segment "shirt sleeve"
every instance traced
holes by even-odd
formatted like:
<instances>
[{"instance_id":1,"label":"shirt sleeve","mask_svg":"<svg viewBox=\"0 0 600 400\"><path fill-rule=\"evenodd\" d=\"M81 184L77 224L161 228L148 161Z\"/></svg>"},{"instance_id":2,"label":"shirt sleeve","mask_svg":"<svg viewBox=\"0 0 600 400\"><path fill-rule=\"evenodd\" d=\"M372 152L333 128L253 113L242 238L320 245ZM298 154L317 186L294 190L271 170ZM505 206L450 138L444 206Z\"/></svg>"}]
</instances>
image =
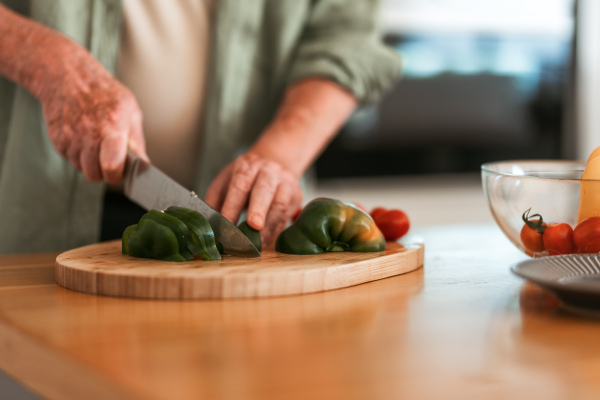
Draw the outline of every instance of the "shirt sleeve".
<instances>
[{"instance_id":1,"label":"shirt sleeve","mask_svg":"<svg viewBox=\"0 0 600 400\"><path fill-rule=\"evenodd\" d=\"M382 43L377 27L378 18L379 0L315 0L298 47L289 78L290 83L310 77L323 77L332 80L353 94L362 105L377 101L386 90L399 78L401 69L400 55Z\"/></svg>"}]
</instances>

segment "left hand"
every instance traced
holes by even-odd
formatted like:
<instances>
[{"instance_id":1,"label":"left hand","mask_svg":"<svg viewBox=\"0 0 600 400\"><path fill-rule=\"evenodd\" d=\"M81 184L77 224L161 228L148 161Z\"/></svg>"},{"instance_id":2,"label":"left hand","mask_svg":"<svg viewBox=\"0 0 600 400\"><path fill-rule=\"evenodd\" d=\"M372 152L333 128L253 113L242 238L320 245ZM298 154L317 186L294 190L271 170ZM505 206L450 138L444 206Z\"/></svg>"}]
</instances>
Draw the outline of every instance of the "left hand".
<instances>
[{"instance_id":1,"label":"left hand","mask_svg":"<svg viewBox=\"0 0 600 400\"><path fill-rule=\"evenodd\" d=\"M205 197L206 202L232 222L236 224L242 211L247 207L247 222L251 227L260 231L262 240L267 245L272 242L290 219L293 213L301 206L303 195L297 177L279 164L266 158L253 153L248 153L239 157L223 169L217 176L210 186Z\"/></svg>"}]
</instances>

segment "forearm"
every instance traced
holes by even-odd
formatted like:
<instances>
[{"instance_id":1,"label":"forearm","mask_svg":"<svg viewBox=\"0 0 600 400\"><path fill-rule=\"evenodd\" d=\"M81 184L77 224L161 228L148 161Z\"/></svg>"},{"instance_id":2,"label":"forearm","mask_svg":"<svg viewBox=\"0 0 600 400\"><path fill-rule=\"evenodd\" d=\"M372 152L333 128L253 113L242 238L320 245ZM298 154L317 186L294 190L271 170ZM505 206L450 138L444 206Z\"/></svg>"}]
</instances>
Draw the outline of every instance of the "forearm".
<instances>
[{"instance_id":1,"label":"forearm","mask_svg":"<svg viewBox=\"0 0 600 400\"><path fill-rule=\"evenodd\" d=\"M328 80L317 78L300 81L290 87L285 94L282 104L273 122L249 151L253 153L278 163L298 177L302 175L326 147L356 107L357 101L354 96L336 84Z\"/></svg>"},{"instance_id":2,"label":"forearm","mask_svg":"<svg viewBox=\"0 0 600 400\"><path fill-rule=\"evenodd\" d=\"M77 45L70 39L53 30L15 13L0 4L0 74L26 89L38 98L44 97L48 90L46 83L58 78L57 74L68 58L71 62L86 52L83 48Z\"/></svg>"},{"instance_id":3,"label":"forearm","mask_svg":"<svg viewBox=\"0 0 600 400\"><path fill-rule=\"evenodd\" d=\"M128 147L147 159L141 122L142 116L137 103L130 91L121 84L83 47L60 33L19 15L0 5L0 74L22 86L40 100L48 137L56 150L88 179L93 182L104 180L108 183L118 183L122 177Z\"/></svg>"}]
</instances>

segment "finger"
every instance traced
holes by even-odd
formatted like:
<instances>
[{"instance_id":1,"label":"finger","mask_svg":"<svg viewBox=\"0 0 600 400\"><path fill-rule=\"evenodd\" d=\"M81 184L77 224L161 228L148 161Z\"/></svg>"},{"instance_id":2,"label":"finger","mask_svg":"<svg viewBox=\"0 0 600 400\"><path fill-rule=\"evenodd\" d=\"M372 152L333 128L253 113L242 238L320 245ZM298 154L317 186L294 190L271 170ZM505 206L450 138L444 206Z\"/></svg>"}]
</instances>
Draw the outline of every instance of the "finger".
<instances>
[{"instance_id":1,"label":"finger","mask_svg":"<svg viewBox=\"0 0 600 400\"><path fill-rule=\"evenodd\" d=\"M302 190L297 180L293 177L289 177L287 181L290 186L292 193L292 197L288 206L285 211L282 224L284 225L293 218L298 211L302 209L302 204L304 197Z\"/></svg>"},{"instance_id":2,"label":"finger","mask_svg":"<svg viewBox=\"0 0 600 400\"><path fill-rule=\"evenodd\" d=\"M282 221L274 230L271 234L270 232L268 239L264 239L265 246L267 246L271 244L279 235L286 227L287 221Z\"/></svg>"},{"instance_id":3,"label":"finger","mask_svg":"<svg viewBox=\"0 0 600 400\"><path fill-rule=\"evenodd\" d=\"M205 196L204 201L217 211L221 210L227 190L228 185L231 177L231 166L228 166L222 171L218 174L209 187Z\"/></svg>"},{"instance_id":4,"label":"finger","mask_svg":"<svg viewBox=\"0 0 600 400\"><path fill-rule=\"evenodd\" d=\"M297 210L302 208L302 204L304 197L304 195L300 186L296 180L294 180L295 186L293 193L293 195L290 206L287 211L288 211L285 218L285 221L289 221L296 211Z\"/></svg>"},{"instance_id":5,"label":"finger","mask_svg":"<svg viewBox=\"0 0 600 400\"><path fill-rule=\"evenodd\" d=\"M73 138L69 142L69 146L66 152L66 158L77 170L81 171L82 168L80 159L81 157L81 153L83 146L83 139L81 136L77 136L70 134L68 135ZM70 130L68 127L64 127L65 131Z\"/></svg>"},{"instance_id":6,"label":"finger","mask_svg":"<svg viewBox=\"0 0 600 400\"><path fill-rule=\"evenodd\" d=\"M98 182L102 180L102 174L99 161L99 143L95 140L88 140L83 142L84 144L80 156L81 169L85 177L91 182Z\"/></svg>"},{"instance_id":7,"label":"finger","mask_svg":"<svg viewBox=\"0 0 600 400\"><path fill-rule=\"evenodd\" d=\"M48 136L54 147L57 152L64 158L68 160L69 159L68 152L70 141L72 138L72 132L69 130L67 133L67 128L59 126L59 124L53 124L47 126Z\"/></svg>"},{"instance_id":8,"label":"finger","mask_svg":"<svg viewBox=\"0 0 600 400\"><path fill-rule=\"evenodd\" d=\"M280 184L277 189L276 193L268 213L264 229L261 232L261 236L266 244L269 244L272 240L278 228L287 220L286 217L287 211L290 207L290 203L294 195L292 186L288 184Z\"/></svg>"},{"instance_id":9,"label":"finger","mask_svg":"<svg viewBox=\"0 0 600 400\"><path fill-rule=\"evenodd\" d=\"M47 134L56 151L67 160L68 158L67 153L68 145L68 141L63 139L63 130L61 113L54 107L48 106L44 104L43 107L43 113L46 124Z\"/></svg>"},{"instance_id":10,"label":"finger","mask_svg":"<svg viewBox=\"0 0 600 400\"><path fill-rule=\"evenodd\" d=\"M241 212L245 207L248 202L250 192L254 184L255 179L258 173L260 164L249 162L247 158L243 156L237 159L234 163L231 179L229 184L221 212L225 217L235 224L239 218Z\"/></svg>"},{"instance_id":11,"label":"finger","mask_svg":"<svg viewBox=\"0 0 600 400\"><path fill-rule=\"evenodd\" d=\"M124 168L126 159L127 147L128 140L127 135L116 130L107 130L100 144L99 153L99 163L101 170L101 176L108 184L116 184L122 181Z\"/></svg>"},{"instance_id":12,"label":"finger","mask_svg":"<svg viewBox=\"0 0 600 400\"><path fill-rule=\"evenodd\" d=\"M279 183L279 179L275 171L268 169L262 169L259 173L256 179L251 192L247 216L247 220L250 226L256 230L260 230L264 228L266 217L277 190Z\"/></svg>"}]
</instances>

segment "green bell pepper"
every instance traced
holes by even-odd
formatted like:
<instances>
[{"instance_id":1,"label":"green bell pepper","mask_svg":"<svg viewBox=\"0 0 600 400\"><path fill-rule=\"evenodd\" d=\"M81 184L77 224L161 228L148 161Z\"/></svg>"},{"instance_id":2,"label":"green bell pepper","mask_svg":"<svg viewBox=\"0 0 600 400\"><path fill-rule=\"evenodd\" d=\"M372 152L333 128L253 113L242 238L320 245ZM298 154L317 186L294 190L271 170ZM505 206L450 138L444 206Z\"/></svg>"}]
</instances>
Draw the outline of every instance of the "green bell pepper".
<instances>
[{"instance_id":1,"label":"green bell pepper","mask_svg":"<svg viewBox=\"0 0 600 400\"><path fill-rule=\"evenodd\" d=\"M242 221L237 227L245 236L249 238L252 243L260 253L262 250L262 241L260 236L260 232L252 228L248 225L247 221ZM219 253L224 255L224 250L222 244L217 241L216 244Z\"/></svg>"},{"instance_id":2,"label":"green bell pepper","mask_svg":"<svg viewBox=\"0 0 600 400\"><path fill-rule=\"evenodd\" d=\"M215 236L211 226L206 218L196 211L181 207L171 206L164 211L165 213L173 216L181 220L188 228L190 232L191 243L188 243L188 247L194 255L199 255L204 260L209 260L222 259L216 245Z\"/></svg>"},{"instance_id":3,"label":"green bell pepper","mask_svg":"<svg viewBox=\"0 0 600 400\"><path fill-rule=\"evenodd\" d=\"M249 239L259 252L263 251L262 250L262 242L259 231L254 229L250 227L247 221L243 221L237 226L240 231Z\"/></svg>"},{"instance_id":4,"label":"green bell pepper","mask_svg":"<svg viewBox=\"0 0 600 400\"><path fill-rule=\"evenodd\" d=\"M318 198L307 204L301 212L296 221L279 235L276 242L276 251L291 254L320 254L326 252L350 251L359 252L375 252L385 250L386 244L385 239L373 220L367 213L351 204L337 200L325 198Z\"/></svg>"},{"instance_id":5,"label":"green bell pepper","mask_svg":"<svg viewBox=\"0 0 600 400\"><path fill-rule=\"evenodd\" d=\"M127 227L122 235L122 253L135 257L150 258L167 261L187 261L193 259L195 254L204 260L220 259L220 255L216 249L213 231L205 218L195 211L179 207L170 207L163 212L152 210L142 216L138 224Z\"/></svg>"}]
</instances>

